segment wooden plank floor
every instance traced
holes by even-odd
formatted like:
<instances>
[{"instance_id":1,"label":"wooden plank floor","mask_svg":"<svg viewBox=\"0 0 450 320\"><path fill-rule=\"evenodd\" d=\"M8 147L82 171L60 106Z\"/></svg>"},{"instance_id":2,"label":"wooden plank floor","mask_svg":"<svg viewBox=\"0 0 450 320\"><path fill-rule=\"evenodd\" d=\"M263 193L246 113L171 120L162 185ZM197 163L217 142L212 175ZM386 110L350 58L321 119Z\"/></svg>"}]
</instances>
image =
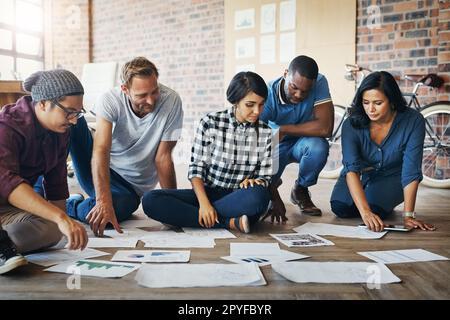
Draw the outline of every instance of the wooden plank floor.
<instances>
[{"instance_id":1,"label":"wooden plank floor","mask_svg":"<svg viewBox=\"0 0 450 320\"><path fill-rule=\"evenodd\" d=\"M450 299L450 261L439 261L435 262L415 263L390 265L389 267L403 282L398 284L381 285L380 289L368 289L365 284L294 284L272 271L270 266L261 268L268 284L262 287L166 289L152 289L139 287L134 279L135 272L121 279L81 278L81 290L68 290L66 284L69 275L43 272L43 267L30 264L12 273L0 277L0 299L265 299L419 299ZM391 232L379 240L367 240L326 237L334 242L335 246L308 248L289 248L290 251L301 253L311 256L307 261L370 261L358 255L356 251L422 248L450 258L450 190L432 189L420 186L416 212L422 217L439 228L434 232L413 231L409 233ZM329 198L335 180L321 180L311 190L315 202L324 212L323 217L309 217L300 215L296 207L288 202L290 190L296 175L295 166L290 165L283 176L285 183L280 188L287 207L289 222L285 225L272 225L267 222L259 224L250 235L235 234L239 237L233 240L216 240L216 247L212 249L191 249L191 263L229 263L219 257L229 255L229 242L275 242L268 234L292 232L292 228L308 221L352 225L360 223L359 219L344 220L336 218L330 211ZM179 166L178 170L179 187L189 187L186 177L186 166ZM71 179L71 191L77 190L75 179ZM400 213L388 222L400 222ZM152 230L159 230L162 226L156 222ZM113 254L117 249L99 249ZM143 217L140 209L136 216ZM111 256L99 258L109 260ZM281 244L282 249L288 249ZM144 245L139 242L138 247Z\"/></svg>"}]
</instances>

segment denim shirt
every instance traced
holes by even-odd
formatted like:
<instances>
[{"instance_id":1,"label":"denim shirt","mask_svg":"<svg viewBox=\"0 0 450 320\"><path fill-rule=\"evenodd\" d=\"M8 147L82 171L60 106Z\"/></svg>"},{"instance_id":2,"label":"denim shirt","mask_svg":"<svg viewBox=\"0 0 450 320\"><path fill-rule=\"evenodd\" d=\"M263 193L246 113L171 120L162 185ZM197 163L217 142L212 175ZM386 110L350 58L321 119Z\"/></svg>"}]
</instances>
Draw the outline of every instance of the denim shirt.
<instances>
[{"instance_id":1,"label":"denim shirt","mask_svg":"<svg viewBox=\"0 0 450 320\"><path fill-rule=\"evenodd\" d=\"M425 122L423 117L418 111L409 108L402 112L398 112L387 135L379 146L370 137L370 131L368 127L360 129L355 128L350 124L350 119L346 119L342 128L342 136L343 168L340 176L345 176L349 171L353 172L362 173L362 180L365 181L380 176L386 176L397 175L401 176L401 183L403 188L414 181L420 181L423 179L421 166L422 165L423 149L425 133Z\"/></svg>"}]
</instances>

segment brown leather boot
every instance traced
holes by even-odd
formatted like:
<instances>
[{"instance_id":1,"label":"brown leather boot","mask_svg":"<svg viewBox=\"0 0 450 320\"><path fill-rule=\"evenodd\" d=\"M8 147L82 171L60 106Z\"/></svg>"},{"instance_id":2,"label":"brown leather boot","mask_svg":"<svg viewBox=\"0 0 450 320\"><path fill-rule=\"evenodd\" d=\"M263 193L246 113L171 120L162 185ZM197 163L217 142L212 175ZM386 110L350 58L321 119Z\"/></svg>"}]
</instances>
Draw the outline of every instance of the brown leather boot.
<instances>
[{"instance_id":1,"label":"brown leather boot","mask_svg":"<svg viewBox=\"0 0 450 320\"><path fill-rule=\"evenodd\" d=\"M321 210L315 206L311 199L309 190L308 189L297 185L292 189L291 194L291 202L299 206L301 213L304 214L312 216L321 216L322 214Z\"/></svg>"}]
</instances>

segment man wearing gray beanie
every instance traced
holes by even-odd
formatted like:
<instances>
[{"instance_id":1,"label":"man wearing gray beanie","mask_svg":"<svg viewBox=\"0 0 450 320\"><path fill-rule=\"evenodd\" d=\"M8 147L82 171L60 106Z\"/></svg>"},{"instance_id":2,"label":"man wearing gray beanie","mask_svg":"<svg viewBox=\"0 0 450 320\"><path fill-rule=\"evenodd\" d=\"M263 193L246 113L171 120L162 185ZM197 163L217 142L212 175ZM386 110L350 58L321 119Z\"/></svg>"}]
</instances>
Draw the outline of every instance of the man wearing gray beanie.
<instances>
[{"instance_id":1,"label":"man wearing gray beanie","mask_svg":"<svg viewBox=\"0 0 450 320\"><path fill-rule=\"evenodd\" d=\"M68 191L66 162L67 158L70 129L84 113L83 104L83 87L75 75L65 70L38 71L24 81L24 89L32 95L20 98L16 103L4 106L0 113L0 275L27 263L26 259L21 254L50 247L58 243L64 234L68 239L69 249L85 249L88 240L85 228L67 215L65 203L69 195ZM45 199L34 191L33 186L41 175L43 177Z\"/></svg>"}]
</instances>

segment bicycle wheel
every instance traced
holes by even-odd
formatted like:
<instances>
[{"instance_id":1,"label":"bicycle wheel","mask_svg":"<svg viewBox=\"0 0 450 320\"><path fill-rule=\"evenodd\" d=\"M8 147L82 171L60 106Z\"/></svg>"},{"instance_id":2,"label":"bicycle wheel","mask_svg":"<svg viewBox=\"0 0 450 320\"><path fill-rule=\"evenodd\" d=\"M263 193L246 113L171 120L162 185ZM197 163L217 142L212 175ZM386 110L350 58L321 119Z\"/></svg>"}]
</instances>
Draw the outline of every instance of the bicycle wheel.
<instances>
[{"instance_id":1,"label":"bicycle wheel","mask_svg":"<svg viewBox=\"0 0 450 320\"><path fill-rule=\"evenodd\" d=\"M328 139L330 147L326 165L321 172L319 176L322 178L334 179L338 177L342 169L342 158L341 135L342 123L346 112L346 108L340 105L334 105L334 131L332 137Z\"/></svg>"},{"instance_id":2,"label":"bicycle wheel","mask_svg":"<svg viewBox=\"0 0 450 320\"><path fill-rule=\"evenodd\" d=\"M444 101L439 101L424 107L421 112L424 117L432 127L432 138L426 133L425 137L423 159L422 164L423 184L430 187L439 188L450 188L450 102ZM428 126L426 130L430 130Z\"/></svg>"}]
</instances>

